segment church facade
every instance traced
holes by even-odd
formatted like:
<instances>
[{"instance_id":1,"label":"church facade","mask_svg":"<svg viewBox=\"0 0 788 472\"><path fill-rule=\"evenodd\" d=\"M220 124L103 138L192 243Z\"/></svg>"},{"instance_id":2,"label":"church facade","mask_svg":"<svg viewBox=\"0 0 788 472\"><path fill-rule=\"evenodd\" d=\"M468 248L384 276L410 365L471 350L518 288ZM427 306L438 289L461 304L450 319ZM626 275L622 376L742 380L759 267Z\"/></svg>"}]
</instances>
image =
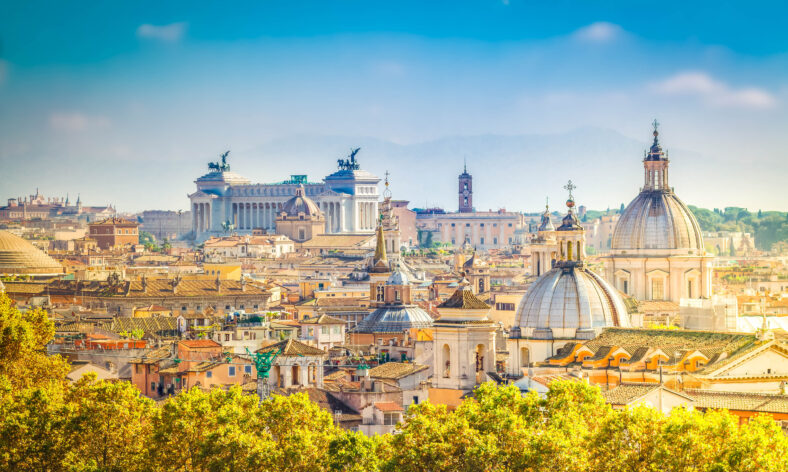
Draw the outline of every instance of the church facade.
<instances>
[{"instance_id":1,"label":"church facade","mask_svg":"<svg viewBox=\"0 0 788 472\"><path fill-rule=\"evenodd\" d=\"M226 159L227 153L221 156L223 161L209 164L210 172L196 179L197 190L189 196L192 213L192 230L195 241L200 242L214 236L221 236L231 232L250 236L254 230L273 233L276 227L276 220L286 202L296 195L299 188L303 187L303 193L317 204L325 219L325 234L372 234L377 226L379 193L378 188L380 178L359 168L355 149L347 159L338 161L338 170L319 182L309 182L306 175L292 175L290 179L276 183L253 183L248 179L231 171Z\"/></svg>"}]
</instances>

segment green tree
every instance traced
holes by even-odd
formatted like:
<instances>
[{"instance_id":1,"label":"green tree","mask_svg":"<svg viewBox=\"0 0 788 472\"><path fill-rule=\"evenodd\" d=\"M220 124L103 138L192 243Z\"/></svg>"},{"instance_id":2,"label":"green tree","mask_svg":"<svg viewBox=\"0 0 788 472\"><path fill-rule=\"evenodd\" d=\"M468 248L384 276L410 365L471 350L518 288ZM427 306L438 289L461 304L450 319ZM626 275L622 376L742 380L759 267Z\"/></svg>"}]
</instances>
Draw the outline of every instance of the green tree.
<instances>
[{"instance_id":1,"label":"green tree","mask_svg":"<svg viewBox=\"0 0 788 472\"><path fill-rule=\"evenodd\" d=\"M69 368L67 362L59 356L47 356L46 346L54 338L54 325L44 310L36 309L22 312L15 307L11 299L5 293L0 293L0 378L5 378L12 388L22 388L45 384L51 381L62 381Z\"/></svg>"},{"instance_id":2,"label":"green tree","mask_svg":"<svg viewBox=\"0 0 788 472\"><path fill-rule=\"evenodd\" d=\"M72 419L67 425L66 433L79 439L71 448L64 462L73 470L98 470L106 472L122 472L142 470L147 461L146 447L152 433L152 418L154 405L152 401L140 396L140 392L132 383L97 381L94 374L84 376L70 389L66 400Z\"/></svg>"}]
</instances>

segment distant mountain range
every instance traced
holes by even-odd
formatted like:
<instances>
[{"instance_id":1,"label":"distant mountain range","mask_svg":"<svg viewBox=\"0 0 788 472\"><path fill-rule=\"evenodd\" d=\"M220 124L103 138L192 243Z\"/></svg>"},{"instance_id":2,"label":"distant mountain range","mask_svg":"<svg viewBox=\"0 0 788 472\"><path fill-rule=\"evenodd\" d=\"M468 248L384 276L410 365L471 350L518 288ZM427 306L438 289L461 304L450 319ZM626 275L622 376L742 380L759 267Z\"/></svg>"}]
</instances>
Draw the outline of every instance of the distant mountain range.
<instances>
[{"instance_id":1,"label":"distant mountain range","mask_svg":"<svg viewBox=\"0 0 788 472\"><path fill-rule=\"evenodd\" d=\"M474 177L474 204L478 210L496 209L505 205L510 210L534 212L542 208L546 197L550 196L553 208L561 210L567 194L563 187L570 178L577 186L575 193L578 203L597 208L617 207L633 199L642 183L642 153L649 143L634 140L611 130L584 128L563 134L506 136L500 135L459 136L412 144L399 144L374 138L331 136L297 136L271 141L243 153L260 156L253 163L239 162L232 168L255 181L272 181L284 179L291 174L308 174L311 180L319 180L335 169L336 159L346 156L352 146L363 148L358 155L362 168L382 177L387 169L391 174L391 188L394 198L411 200L411 207L439 206L452 211L457 207L457 177L466 161L468 170ZM682 156L696 157L697 153L681 152ZM686 181L691 179L676 178L675 172L671 179Z\"/></svg>"}]
</instances>

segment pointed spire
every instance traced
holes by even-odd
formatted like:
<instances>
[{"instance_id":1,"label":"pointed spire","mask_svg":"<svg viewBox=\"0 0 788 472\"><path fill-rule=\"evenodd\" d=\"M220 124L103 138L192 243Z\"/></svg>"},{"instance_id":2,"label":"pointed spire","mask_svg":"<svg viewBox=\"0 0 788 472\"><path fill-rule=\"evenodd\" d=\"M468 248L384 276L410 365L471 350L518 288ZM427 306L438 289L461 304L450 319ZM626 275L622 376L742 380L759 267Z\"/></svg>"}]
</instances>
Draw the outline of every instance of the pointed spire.
<instances>
[{"instance_id":1,"label":"pointed spire","mask_svg":"<svg viewBox=\"0 0 788 472\"><path fill-rule=\"evenodd\" d=\"M375 253L373 259L373 267L383 264L388 265L388 262L383 234L382 225L379 224L377 228L377 237Z\"/></svg>"}]
</instances>

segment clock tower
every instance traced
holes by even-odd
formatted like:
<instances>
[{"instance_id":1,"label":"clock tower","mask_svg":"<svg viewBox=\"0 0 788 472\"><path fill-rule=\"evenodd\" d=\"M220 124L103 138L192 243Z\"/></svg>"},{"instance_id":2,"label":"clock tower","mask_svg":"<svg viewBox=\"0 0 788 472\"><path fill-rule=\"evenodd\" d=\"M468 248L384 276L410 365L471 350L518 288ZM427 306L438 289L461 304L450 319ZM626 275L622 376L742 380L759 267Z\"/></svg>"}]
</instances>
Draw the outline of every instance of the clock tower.
<instances>
[{"instance_id":1,"label":"clock tower","mask_svg":"<svg viewBox=\"0 0 788 472\"><path fill-rule=\"evenodd\" d=\"M462 174L459 175L459 212L464 213L471 212L473 211L472 192L472 176L467 171L467 166L464 166L464 170Z\"/></svg>"}]
</instances>

